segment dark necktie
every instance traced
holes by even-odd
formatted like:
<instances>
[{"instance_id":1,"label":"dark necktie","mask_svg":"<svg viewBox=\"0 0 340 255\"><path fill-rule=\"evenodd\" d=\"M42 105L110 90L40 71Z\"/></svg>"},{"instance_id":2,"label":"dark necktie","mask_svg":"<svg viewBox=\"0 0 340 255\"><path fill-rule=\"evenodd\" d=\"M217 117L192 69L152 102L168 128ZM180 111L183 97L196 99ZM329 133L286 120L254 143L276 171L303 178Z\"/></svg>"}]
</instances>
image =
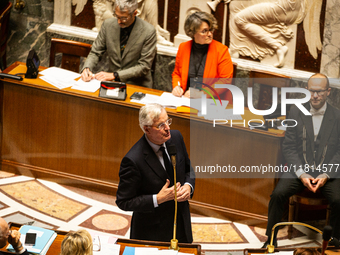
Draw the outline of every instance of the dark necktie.
<instances>
[{"instance_id":1,"label":"dark necktie","mask_svg":"<svg viewBox=\"0 0 340 255\"><path fill-rule=\"evenodd\" d=\"M170 186L173 186L174 180L173 167L165 150L165 147L161 146L160 149L162 151L164 163L166 171L167 172L170 179Z\"/></svg>"},{"instance_id":2,"label":"dark necktie","mask_svg":"<svg viewBox=\"0 0 340 255\"><path fill-rule=\"evenodd\" d=\"M121 40L120 41L121 55L122 55L125 49L129 36L128 32L125 30L120 31L122 32Z\"/></svg>"}]
</instances>

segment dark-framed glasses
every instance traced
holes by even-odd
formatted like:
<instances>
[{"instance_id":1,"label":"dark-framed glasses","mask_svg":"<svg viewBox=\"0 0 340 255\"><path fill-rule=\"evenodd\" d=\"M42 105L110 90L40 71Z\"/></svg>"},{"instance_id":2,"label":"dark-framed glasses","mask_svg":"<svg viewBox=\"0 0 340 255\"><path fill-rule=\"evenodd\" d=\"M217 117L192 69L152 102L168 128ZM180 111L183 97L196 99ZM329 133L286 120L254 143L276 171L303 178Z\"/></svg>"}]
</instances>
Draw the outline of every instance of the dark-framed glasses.
<instances>
[{"instance_id":1,"label":"dark-framed glasses","mask_svg":"<svg viewBox=\"0 0 340 255\"><path fill-rule=\"evenodd\" d=\"M317 92L318 97L319 96L323 95L327 90L328 92L328 89L320 90L312 90L308 89L313 96L315 92L316 94Z\"/></svg>"},{"instance_id":2,"label":"dark-framed glasses","mask_svg":"<svg viewBox=\"0 0 340 255\"><path fill-rule=\"evenodd\" d=\"M205 29L199 32L203 35L206 35L210 32L213 34L215 30L216 29Z\"/></svg>"},{"instance_id":3,"label":"dark-framed glasses","mask_svg":"<svg viewBox=\"0 0 340 255\"><path fill-rule=\"evenodd\" d=\"M169 127L172 123L172 118L168 118L165 122L158 124L160 125L154 126L152 124L152 127L155 127L160 130L164 130L167 124Z\"/></svg>"}]
</instances>

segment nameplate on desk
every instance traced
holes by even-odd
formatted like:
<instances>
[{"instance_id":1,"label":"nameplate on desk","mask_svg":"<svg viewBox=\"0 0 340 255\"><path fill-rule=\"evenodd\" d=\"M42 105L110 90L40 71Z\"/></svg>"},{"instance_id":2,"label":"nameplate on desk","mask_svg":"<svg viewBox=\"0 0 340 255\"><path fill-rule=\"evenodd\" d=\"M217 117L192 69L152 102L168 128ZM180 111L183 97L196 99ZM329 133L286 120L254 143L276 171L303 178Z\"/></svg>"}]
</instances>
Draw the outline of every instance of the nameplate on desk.
<instances>
[{"instance_id":1,"label":"nameplate on desk","mask_svg":"<svg viewBox=\"0 0 340 255\"><path fill-rule=\"evenodd\" d=\"M101 97L114 99L119 100L125 100L126 98L126 84L122 82L118 82L102 81L101 83L99 95Z\"/></svg>"}]
</instances>

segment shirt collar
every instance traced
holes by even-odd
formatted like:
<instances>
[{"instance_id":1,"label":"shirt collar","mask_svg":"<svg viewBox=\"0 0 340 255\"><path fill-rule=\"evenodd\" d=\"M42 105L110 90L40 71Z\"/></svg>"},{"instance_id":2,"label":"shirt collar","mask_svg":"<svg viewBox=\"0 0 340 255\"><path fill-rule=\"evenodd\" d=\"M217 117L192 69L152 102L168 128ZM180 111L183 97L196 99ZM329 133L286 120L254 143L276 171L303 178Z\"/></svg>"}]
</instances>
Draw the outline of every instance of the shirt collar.
<instances>
[{"instance_id":1,"label":"shirt collar","mask_svg":"<svg viewBox=\"0 0 340 255\"><path fill-rule=\"evenodd\" d=\"M327 102L319 109L315 109L310 103L310 113L313 115L324 115L325 112L327 108Z\"/></svg>"},{"instance_id":2,"label":"shirt collar","mask_svg":"<svg viewBox=\"0 0 340 255\"><path fill-rule=\"evenodd\" d=\"M158 145L151 142L148 138L146 134L145 133L145 137L147 141L155 153L157 153L159 151L160 147L165 147L166 149L165 143L161 144L163 145Z\"/></svg>"}]
</instances>

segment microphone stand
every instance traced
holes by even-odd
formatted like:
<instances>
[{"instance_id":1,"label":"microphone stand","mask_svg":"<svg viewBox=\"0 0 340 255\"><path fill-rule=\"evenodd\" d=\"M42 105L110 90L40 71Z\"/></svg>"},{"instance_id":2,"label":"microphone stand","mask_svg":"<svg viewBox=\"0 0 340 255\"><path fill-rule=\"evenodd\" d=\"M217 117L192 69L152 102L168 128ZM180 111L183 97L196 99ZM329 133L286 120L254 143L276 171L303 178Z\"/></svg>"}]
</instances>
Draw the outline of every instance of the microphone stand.
<instances>
[{"instance_id":1,"label":"microphone stand","mask_svg":"<svg viewBox=\"0 0 340 255\"><path fill-rule=\"evenodd\" d=\"M171 155L171 159L173 167L174 173L174 183L175 199L174 197L175 205L174 222L173 234L173 238L170 242L170 246L169 249L178 250L179 250L178 241L176 238L176 233L177 215L177 192L176 169L176 163L175 156L173 155Z\"/></svg>"},{"instance_id":2,"label":"microphone stand","mask_svg":"<svg viewBox=\"0 0 340 255\"><path fill-rule=\"evenodd\" d=\"M268 254L269 253L274 253L275 247L273 244L274 234L274 230L277 226L288 225L301 225L309 228L312 229L321 234L323 233L322 231L310 225L304 223L296 222L282 222L275 224L272 229L271 236L270 244L267 247Z\"/></svg>"}]
</instances>

